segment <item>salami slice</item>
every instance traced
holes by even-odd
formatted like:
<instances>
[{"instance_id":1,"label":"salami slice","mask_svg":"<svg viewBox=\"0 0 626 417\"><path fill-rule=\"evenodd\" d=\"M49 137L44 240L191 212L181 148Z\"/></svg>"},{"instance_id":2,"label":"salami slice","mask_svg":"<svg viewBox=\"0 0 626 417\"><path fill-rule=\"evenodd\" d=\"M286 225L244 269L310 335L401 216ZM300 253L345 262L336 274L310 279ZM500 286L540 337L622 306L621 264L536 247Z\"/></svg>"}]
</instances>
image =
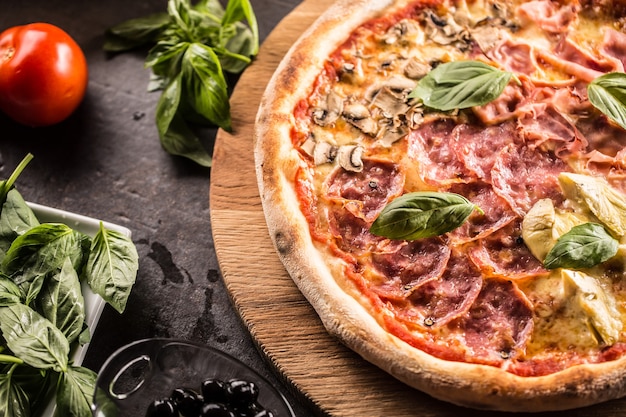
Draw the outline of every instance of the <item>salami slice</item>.
<instances>
[{"instance_id":1,"label":"salami slice","mask_svg":"<svg viewBox=\"0 0 626 417\"><path fill-rule=\"evenodd\" d=\"M385 298L402 299L408 296L419 286L431 280L439 278L446 267L450 254L450 247L439 237L409 241L391 241L383 247L379 247L372 255L372 266L388 279L384 283L373 290Z\"/></svg>"},{"instance_id":2,"label":"salami slice","mask_svg":"<svg viewBox=\"0 0 626 417\"><path fill-rule=\"evenodd\" d=\"M480 272L466 259L465 255L453 250L441 278L430 280L417 287L407 299L394 305L395 312L399 319L412 324L436 328L444 326L456 318L467 312L479 293L482 285L482 278Z\"/></svg>"},{"instance_id":3,"label":"salami slice","mask_svg":"<svg viewBox=\"0 0 626 417\"><path fill-rule=\"evenodd\" d=\"M342 200L340 203L355 216L369 222L373 221L385 205L394 197L402 193L404 181L404 176L399 170L396 164L387 161L371 160L363 160L364 167L361 172L351 172L338 167L331 175L327 183L327 196L332 200Z\"/></svg>"},{"instance_id":4,"label":"salami slice","mask_svg":"<svg viewBox=\"0 0 626 417\"><path fill-rule=\"evenodd\" d=\"M495 279L486 279L478 296L471 307L464 316L459 320L467 346L473 351L472 356L483 359L487 363L497 365L520 354L529 340L533 327L533 317L532 306L524 294L519 290L515 284L507 280L499 278Z\"/></svg>"},{"instance_id":5,"label":"salami slice","mask_svg":"<svg viewBox=\"0 0 626 417\"><path fill-rule=\"evenodd\" d=\"M449 191L464 196L482 210L475 210L466 222L460 227L450 233L451 240L456 244L460 244L483 238L505 226L517 217L508 202L495 193L491 185L481 181L478 181L466 184L457 184L451 187Z\"/></svg>"},{"instance_id":6,"label":"salami slice","mask_svg":"<svg viewBox=\"0 0 626 417\"><path fill-rule=\"evenodd\" d=\"M433 120L424 123L417 129L408 134L408 156L416 161L420 177L425 183L437 186L445 186L456 183L470 181L473 177L471 173L460 160L450 144L453 140L453 130L457 125L453 118L446 118Z\"/></svg>"},{"instance_id":7,"label":"salami slice","mask_svg":"<svg viewBox=\"0 0 626 417\"><path fill-rule=\"evenodd\" d=\"M487 276L501 276L513 279L526 278L549 273L543 266L540 261L535 258L523 241L521 234L521 221L519 218L478 242L476 246L469 250L469 254L471 261Z\"/></svg>"},{"instance_id":8,"label":"salami slice","mask_svg":"<svg viewBox=\"0 0 626 417\"><path fill-rule=\"evenodd\" d=\"M510 145L501 150L498 155L491 173L494 190L508 202L516 213L522 216L539 200L543 198L550 198L557 203L563 199L558 182L558 176L560 172L569 171L568 166L561 160L550 153L541 151L537 148L533 148L526 146L520 148Z\"/></svg>"},{"instance_id":9,"label":"salami slice","mask_svg":"<svg viewBox=\"0 0 626 417\"><path fill-rule=\"evenodd\" d=\"M514 122L506 122L501 124L491 126L473 125L464 124L454 128L452 145L458 159L462 162L466 169L480 179L490 183L491 177L491 172L498 154L493 149L501 149L508 145L521 142Z\"/></svg>"}]
</instances>

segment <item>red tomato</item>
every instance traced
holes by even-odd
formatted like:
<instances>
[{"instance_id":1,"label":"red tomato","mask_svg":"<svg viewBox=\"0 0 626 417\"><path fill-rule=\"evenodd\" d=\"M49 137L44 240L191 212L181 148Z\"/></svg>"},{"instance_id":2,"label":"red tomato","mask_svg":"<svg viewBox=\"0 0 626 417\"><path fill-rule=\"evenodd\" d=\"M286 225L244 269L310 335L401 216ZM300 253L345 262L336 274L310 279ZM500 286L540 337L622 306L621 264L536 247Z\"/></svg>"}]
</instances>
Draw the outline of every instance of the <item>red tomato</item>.
<instances>
[{"instance_id":1,"label":"red tomato","mask_svg":"<svg viewBox=\"0 0 626 417\"><path fill-rule=\"evenodd\" d=\"M85 95L88 79L88 71L86 59L80 47L66 32L53 25L45 23L34 23L28 25L12 27L0 34L0 110L19 123L30 126L49 126L65 120L78 106Z\"/></svg>"}]
</instances>

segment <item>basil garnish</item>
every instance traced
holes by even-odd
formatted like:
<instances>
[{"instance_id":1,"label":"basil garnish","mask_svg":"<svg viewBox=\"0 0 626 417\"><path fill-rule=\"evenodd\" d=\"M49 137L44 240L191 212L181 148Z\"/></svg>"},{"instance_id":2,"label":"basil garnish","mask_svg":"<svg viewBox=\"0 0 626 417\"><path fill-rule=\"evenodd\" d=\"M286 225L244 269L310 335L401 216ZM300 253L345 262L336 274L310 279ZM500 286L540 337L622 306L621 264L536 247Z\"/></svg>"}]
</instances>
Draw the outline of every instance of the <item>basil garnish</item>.
<instances>
[{"instance_id":1,"label":"basil garnish","mask_svg":"<svg viewBox=\"0 0 626 417\"><path fill-rule=\"evenodd\" d=\"M618 247L618 241L609 234L601 224L590 222L575 226L559 238L556 243L546 256L544 261L544 265L547 269L564 268L574 269L589 268L599 264L611 258L617 253Z\"/></svg>"},{"instance_id":2,"label":"basil garnish","mask_svg":"<svg viewBox=\"0 0 626 417\"><path fill-rule=\"evenodd\" d=\"M623 128L626 129L626 73L612 72L601 76L593 80L587 87L589 101L604 114Z\"/></svg>"},{"instance_id":3,"label":"basil garnish","mask_svg":"<svg viewBox=\"0 0 626 417\"><path fill-rule=\"evenodd\" d=\"M464 197L453 193L431 192L412 192L395 199L385 207L369 229L372 234L393 239L414 240L441 235L455 229L464 223L475 209L481 210Z\"/></svg>"},{"instance_id":4,"label":"basil garnish","mask_svg":"<svg viewBox=\"0 0 626 417\"><path fill-rule=\"evenodd\" d=\"M479 61L468 60L451 62L439 65L420 80L415 89L410 93L409 97L421 99L425 106L438 110L446 111L484 105L496 99L501 93L514 75L510 72L503 71Z\"/></svg>"},{"instance_id":5,"label":"basil garnish","mask_svg":"<svg viewBox=\"0 0 626 417\"><path fill-rule=\"evenodd\" d=\"M192 5L191 0L167 0L167 13L160 13L123 22L107 30L104 49L111 52L120 52L146 45L152 46L145 61L145 66L151 69L153 76L148 86L149 91L162 90L156 113L156 124L162 146L168 153L185 157L202 166L211 167L212 158L194 128L210 125L231 131L229 96L230 78L224 73L239 74L258 52L259 38L257 22L249 0L229 0L224 8L219 0L205 0Z\"/></svg>"}]
</instances>

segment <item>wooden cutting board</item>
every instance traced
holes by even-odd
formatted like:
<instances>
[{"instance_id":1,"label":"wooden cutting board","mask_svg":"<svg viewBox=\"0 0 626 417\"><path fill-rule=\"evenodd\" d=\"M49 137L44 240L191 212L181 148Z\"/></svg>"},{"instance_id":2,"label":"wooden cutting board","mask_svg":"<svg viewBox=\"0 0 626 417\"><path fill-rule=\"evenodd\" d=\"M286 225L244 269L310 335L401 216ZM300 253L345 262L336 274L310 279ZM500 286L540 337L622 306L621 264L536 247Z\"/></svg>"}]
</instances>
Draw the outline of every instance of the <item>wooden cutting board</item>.
<instances>
[{"instance_id":1,"label":"wooden cutting board","mask_svg":"<svg viewBox=\"0 0 626 417\"><path fill-rule=\"evenodd\" d=\"M210 190L210 211L215 248L223 277L237 309L262 351L276 367L280 375L324 413L334 416L446 417L471 416L491 417L509 415L502 413L468 410L438 401L401 383L367 362L329 336L318 317L287 274L276 254L267 230L256 181L253 151L254 120L260 100L269 79L285 53L306 28L331 4L333 0L306 0L276 27L263 44L257 58L241 77L231 98L233 129L231 134L220 130L216 140ZM585 409L553 413L527 414L532 416L571 417L611 417L625 415L626 400L619 400Z\"/></svg>"}]
</instances>

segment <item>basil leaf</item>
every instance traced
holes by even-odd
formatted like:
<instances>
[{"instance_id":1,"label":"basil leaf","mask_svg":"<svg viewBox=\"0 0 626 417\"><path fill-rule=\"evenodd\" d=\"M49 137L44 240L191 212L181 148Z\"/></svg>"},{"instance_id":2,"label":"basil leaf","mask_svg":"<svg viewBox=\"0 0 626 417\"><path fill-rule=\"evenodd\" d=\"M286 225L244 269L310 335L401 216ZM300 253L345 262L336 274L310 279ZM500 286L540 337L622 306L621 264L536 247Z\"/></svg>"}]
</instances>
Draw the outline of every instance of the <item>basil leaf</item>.
<instances>
[{"instance_id":1,"label":"basil leaf","mask_svg":"<svg viewBox=\"0 0 626 417\"><path fill-rule=\"evenodd\" d=\"M227 130L231 129L230 110L228 98L228 87L223 72L240 73L251 61L251 57L258 53L259 45L258 23L249 0L229 0L225 9L219 0L201 0L193 7L188 0L168 0L167 11L169 22L165 25L165 17L149 17L144 20L132 20L121 24L109 30L111 36L148 39L154 29L156 34L153 47L146 58L145 66L152 69L153 75L148 87L150 91L164 90L157 106L157 127L162 146L168 153L186 157L203 166L210 167L212 163L209 152L205 149L189 125L209 123ZM181 73L185 73L180 81Z\"/></svg>"},{"instance_id":2,"label":"basil leaf","mask_svg":"<svg viewBox=\"0 0 626 417\"><path fill-rule=\"evenodd\" d=\"M19 236L36 226L40 224L33 212L23 199L20 193L15 189L11 189L7 194L0 215L0 261L3 259L11 244Z\"/></svg>"},{"instance_id":3,"label":"basil leaf","mask_svg":"<svg viewBox=\"0 0 626 417\"><path fill-rule=\"evenodd\" d=\"M186 157L205 167L210 167L212 163L212 159L200 141L183 119L181 114L178 110L180 105L182 90L182 73L170 82L163 92L157 105L156 116L157 126L162 147L170 154Z\"/></svg>"},{"instance_id":4,"label":"basil leaf","mask_svg":"<svg viewBox=\"0 0 626 417\"><path fill-rule=\"evenodd\" d=\"M21 303L22 294L19 287L9 278L4 275L0 274L0 307L9 305L14 304Z\"/></svg>"},{"instance_id":5,"label":"basil leaf","mask_svg":"<svg viewBox=\"0 0 626 417\"><path fill-rule=\"evenodd\" d=\"M0 373L0 416L25 417L30 417L31 415L29 397L23 388L14 380L13 373L8 372L6 373Z\"/></svg>"},{"instance_id":6,"label":"basil leaf","mask_svg":"<svg viewBox=\"0 0 626 417\"><path fill-rule=\"evenodd\" d=\"M456 61L439 65L420 80L414 90L408 96L412 98L419 98L428 107L442 111L446 111L484 105L496 99L502 92L513 76L510 72L503 71L479 61Z\"/></svg>"},{"instance_id":7,"label":"basil leaf","mask_svg":"<svg viewBox=\"0 0 626 417\"><path fill-rule=\"evenodd\" d=\"M151 68L154 74L168 79L171 77L175 77L180 72L182 57L189 46L189 42L180 41L173 39L175 40L167 40L158 42L149 52L145 62L145 67Z\"/></svg>"},{"instance_id":8,"label":"basil leaf","mask_svg":"<svg viewBox=\"0 0 626 417\"><path fill-rule=\"evenodd\" d=\"M38 311L61 331L62 331L70 344L77 339L81 332L85 318L85 302L81 290L80 281L69 257L67 257L64 262L61 269L47 280L45 286L40 292L37 299L39 307Z\"/></svg>"},{"instance_id":9,"label":"basil leaf","mask_svg":"<svg viewBox=\"0 0 626 417\"><path fill-rule=\"evenodd\" d=\"M0 328L10 350L27 364L40 369L51 369L57 372L61 372L67 369L70 349L68 341L62 333L48 320L29 307L22 304L15 304L0 308Z\"/></svg>"},{"instance_id":10,"label":"basil leaf","mask_svg":"<svg viewBox=\"0 0 626 417\"><path fill-rule=\"evenodd\" d=\"M195 9L203 13L211 16L217 18L220 22L225 12L223 7L219 1L220 0L201 0L195 5Z\"/></svg>"},{"instance_id":11,"label":"basil leaf","mask_svg":"<svg viewBox=\"0 0 626 417\"><path fill-rule=\"evenodd\" d=\"M64 224L45 223L35 227L15 239L8 251L0 266L2 272L9 276L18 284L32 281L36 278L44 276L61 268L66 257L70 257L75 268L79 270L83 260L83 246L85 237Z\"/></svg>"},{"instance_id":12,"label":"basil leaf","mask_svg":"<svg viewBox=\"0 0 626 417\"><path fill-rule=\"evenodd\" d=\"M226 32L229 25L237 24L245 18L247 22L251 32L250 48L249 51L250 55L255 55L258 53L259 37L257 21L250 3L248 0L229 0L221 22L222 26L222 30L220 36L220 46L226 46L226 41L228 38L223 35ZM243 52L243 49L236 50L228 49L234 52Z\"/></svg>"},{"instance_id":13,"label":"basil leaf","mask_svg":"<svg viewBox=\"0 0 626 417\"><path fill-rule=\"evenodd\" d=\"M561 236L553 247L546 256L544 262L544 266L548 269L563 268L574 269L589 268L599 264L613 257L617 252L619 242L608 233L602 225L595 223L586 223L572 227L570 231Z\"/></svg>"},{"instance_id":14,"label":"basil leaf","mask_svg":"<svg viewBox=\"0 0 626 417\"><path fill-rule=\"evenodd\" d=\"M219 59L212 49L199 43L192 43L185 53L182 63L182 71L185 95L194 111L216 125L226 130L231 130L227 85L221 69Z\"/></svg>"},{"instance_id":15,"label":"basil leaf","mask_svg":"<svg viewBox=\"0 0 626 417\"><path fill-rule=\"evenodd\" d=\"M82 367L71 366L62 374L56 392L57 396L56 401L57 409L54 415L66 417L77 417L92 416L91 406L95 389L96 373L86 368Z\"/></svg>"},{"instance_id":16,"label":"basil leaf","mask_svg":"<svg viewBox=\"0 0 626 417\"><path fill-rule=\"evenodd\" d=\"M131 240L121 233L111 230L105 229L101 222L99 231L94 238L85 270L87 281L91 288L120 313L124 311L132 287L135 281L136 273L138 269L138 254Z\"/></svg>"},{"instance_id":17,"label":"basil leaf","mask_svg":"<svg viewBox=\"0 0 626 417\"><path fill-rule=\"evenodd\" d=\"M413 240L442 235L462 225L477 207L463 196L452 193L428 192L412 192L397 198L387 205L381 212L370 228L372 234L393 239Z\"/></svg>"},{"instance_id":18,"label":"basil leaf","mask_svg":"<svg viewBox=\"0 0 626 417\"><path fill-rule=\"evenodd\" d=\"M593 80L587 87L589 101L597 108L609 118L626 130L626 74L619 72L612 72L601 76Z\"/></svg>"},{"instance_id":19,"label":"basil leaf","mask_svg":"<svg viewBox=\"0 0 626 417\"><path fill-rule=\"evenodd\" d=\"M110 52L120 52L132 49L150 43L156 42L171 20L167 13L156 13L147 16L128 20L110 28L105 31L105 40L103 50Z\"/></svg>"}]
</instances>

